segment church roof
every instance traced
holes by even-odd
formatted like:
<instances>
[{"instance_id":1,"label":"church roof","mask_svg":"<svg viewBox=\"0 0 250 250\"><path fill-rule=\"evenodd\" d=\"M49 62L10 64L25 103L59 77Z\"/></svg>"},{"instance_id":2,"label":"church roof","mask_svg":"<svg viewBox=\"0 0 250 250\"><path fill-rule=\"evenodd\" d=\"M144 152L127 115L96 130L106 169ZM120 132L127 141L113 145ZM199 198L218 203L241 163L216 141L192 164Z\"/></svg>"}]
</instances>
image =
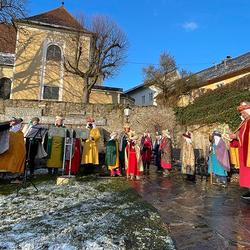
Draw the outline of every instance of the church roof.
<instances>
[{"instance_id":1,"label":"church roof","mask_svg":"<svg viewBox=\"0 0 250 250\"><path fill-rule=\"evenodd\" d=\"M45 25L59 26L59 27L77 30L88 32L88 31L84 29L82 25L66 10L64 6L61 6L61 7L54 9L50 11L33 16L24 19L19 21L27 21L31 23Z\"/></svg>"}]
</instances>

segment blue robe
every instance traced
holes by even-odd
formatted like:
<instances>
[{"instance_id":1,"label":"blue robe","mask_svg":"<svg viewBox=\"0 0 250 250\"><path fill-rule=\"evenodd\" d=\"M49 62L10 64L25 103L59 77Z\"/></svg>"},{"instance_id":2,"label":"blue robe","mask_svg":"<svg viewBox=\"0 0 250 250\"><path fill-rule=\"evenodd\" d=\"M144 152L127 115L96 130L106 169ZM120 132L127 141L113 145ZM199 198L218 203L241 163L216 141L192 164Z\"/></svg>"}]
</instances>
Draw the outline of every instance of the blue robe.
<instances>
[{"instance_id":1,"label":"blue robe","mask_svg":"<svg viewBox=\"0 0 250 250\"><path fill-rule=\"evenodd\" d=\"M208 164L209 172L210 173L211 164L210 162L212 159L212 173L216 175L217 176L226 177L228 175L227 172L222 166L217 159L216 152L216 146L214 143L212 146L212 151L209 158L209 166Z\"/></svg>"}]
</instances>

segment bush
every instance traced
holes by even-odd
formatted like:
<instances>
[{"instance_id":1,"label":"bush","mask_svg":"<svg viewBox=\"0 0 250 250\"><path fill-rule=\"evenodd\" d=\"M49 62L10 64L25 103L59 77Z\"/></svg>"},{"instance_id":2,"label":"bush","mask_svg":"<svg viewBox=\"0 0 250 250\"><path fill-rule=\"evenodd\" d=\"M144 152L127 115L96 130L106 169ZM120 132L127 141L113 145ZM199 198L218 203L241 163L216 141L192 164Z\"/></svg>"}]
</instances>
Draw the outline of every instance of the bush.
<instances>
[{"instance_id":1,"label":"bush","mask_svg":"<svg viewBox=\"0 0 250 250\"><path fill-rule=\"evenodd\" d=\"M191 104L186 107L181 107L175 108L176 117L178 122L183 125L193 125L197 124L201 125L206 124L221 123L225 123L229 125L232 130L237 128L237 127L241 121L237 108L240 102L245 101L250 101L250 77L248 76L236 81L233 83L220 88L206 93L196 99L193 104Z\"/></svg>"}]
</instances>

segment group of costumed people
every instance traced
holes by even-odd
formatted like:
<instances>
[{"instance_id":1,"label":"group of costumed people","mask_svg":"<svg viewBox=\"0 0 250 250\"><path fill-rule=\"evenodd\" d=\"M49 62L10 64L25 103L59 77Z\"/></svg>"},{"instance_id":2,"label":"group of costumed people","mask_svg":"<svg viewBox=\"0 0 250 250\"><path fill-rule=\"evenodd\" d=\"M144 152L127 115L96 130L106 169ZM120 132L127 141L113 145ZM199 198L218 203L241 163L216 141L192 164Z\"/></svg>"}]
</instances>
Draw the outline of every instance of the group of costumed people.
<instances>
[{"instance_id":1,"label":"group of costumed people","mask_svg":"<svg viewBox=\"0 0 250 250\"><path fill-rule=\"evenodd\" d=\"M106 161L110 171L111 176L121 175L123 167L128 179L139 179L142 174L148 174L151 161L153 156L158 170L163 170L163 176L168 176L172 168L173 158L173 153L172 142L170 134L168 130L163 130L162 133L156 132L155 139L153 143L150 134L147 130L141 139L136 136L134 131L131 131L128 125L126 125L123 132L120 136L115 132L111 134L111 138L107 145ZM226 187L229 174L232 168L239 169L240 186L248 188L248 192L242 195L242 199L250 200L250 103L242 102L237 110L241 115L242 122L234 133L230 134L228 138L225 139L220 131L216 130L208 137L210 143L206 173L211 176L212 182L220 185ZM187 131L183 135L183 139L180 158L181 164L181 173L190 181L195 181L197 169L196 168L197 163L194 150L194 146L191 133Z\"/></svg>"},{"instance_id":2,"label":"group of costumed people","mask_svg":"<svg viewBox=\"0 0 250 250\"><path fill-rule=\"evenodd\" d=\"M48 170L49 174L57 174L59 168L63 167L66 174L77 174L81 164L87 170L92 170L99 165L99 158L98 143L101 137L100 130L96 127L94 118L88 118L85 130L81 129L67 129L64 125L64 117L61 115L56 117L54 124L48 127L47 132L40 137L30 136L31 132L41 129L40 121L38 117L34 117L27 126L23 127L21 118L12 118L9 124L10 127L3 129L4 126L0 126L0 171L21 174L25 171L25 163L28 157L30 175L34 175L35 160L41 158L46 158ZM148 176L151 163L153 159L158 171L162 171L164 177L169 176L173 161L173 147L170 133L167 129L156 133L153 140L147 129L141 138L131 129L129 124L125 124L124 129L121 133L115 132L111 133L109 141L106 144L105 162L112 177L125 175L130 180L139 180L143 174ZM227 186L227 177L231 170L232 166L239 169L240 182L240 186L250 189L250 103L242 102L238 108L239 113L241 114L242 122L234 133L229 135L229 144L217 129L209 136L210 146L207 168L207 173L213 178L215 182L223 186ZM191 133L187 131L183 136L183 140L180 159L181 165L181 173L185 176L187 180L194 181L197 173L193 141ZM250 200L250 190L246 194L242 195L243 199Z\"/></svg>"},{"instance_id":3,"label":"group of costumed people","mask_svg":"<svg viewBox=\"0 0 250 250\"><path fill-rule=\"evenodd\" d=\"M148 130L145 132L141 138L131 129L129 124L125 124L124 131L120 134L116 132L111 133L110 139L106 146L106 164L108 167L111 176L120 176L124 173L128 179L133 180L139 180L143 174L148 175L149 173L151 163L154 154L155 164L158 170L162 169L164 177L169 175L169 171L172 167L172 143L169 130L163 130L161 134L157 132L155 141L153 142L151 135Z\"/></svg>"},{"instance_id":4,"label":"group of costumed people","mask_svg":"<svg viewBox=\"0 0 250 250\"><path fill-rule=\"evenodd\" d=\"M232 168L239 169L239 180L240 186L249 189L246 193L240 197L245 200L250 201L250 103L246 102L242 102L237 109L241 116L242 121L238 128L233 133L228 136L230 137L224 139L222 133L219 131L214 131L209 137L210 145L208 165L208 172L210 175L210 177L215 177L215 183L221 184L224 188L227 184L227 178ZM187 175L187 178L194 181L196 168L195 167L195 157L192 142L191 133L187 133L183 135L185 141L183 145L182 152L182 173Z\"/></svg>"},{"instance_id":5,"label":"group of costumed people","mask_svg":"<svg viewBox=\"0 0 250 250\"><path fill-rule=\"evenodd\" d=\"M101 136L99 129L95 125L95 120L91 117L87 119L87 125L85 129L67 129L64 125L64 119L62 115L56 116L55 123L47 128L39 124L41 120L37 117L32 118L29 124L22 126L23 119L13 117L7 127L6 123L1 126L0 137L0 173L11 173L17 175L17 179L12 182L15 183L19 183L26 168L29 170L30 176L34 175L36 160L43 159L47 160L48 174L58 174L58 169L64 167L65 174L77 174L79 171L81 163L87 170L94 169L89 166L95 165L99 165L99 161L98 142Z\"/></svg>"}]
</instances>

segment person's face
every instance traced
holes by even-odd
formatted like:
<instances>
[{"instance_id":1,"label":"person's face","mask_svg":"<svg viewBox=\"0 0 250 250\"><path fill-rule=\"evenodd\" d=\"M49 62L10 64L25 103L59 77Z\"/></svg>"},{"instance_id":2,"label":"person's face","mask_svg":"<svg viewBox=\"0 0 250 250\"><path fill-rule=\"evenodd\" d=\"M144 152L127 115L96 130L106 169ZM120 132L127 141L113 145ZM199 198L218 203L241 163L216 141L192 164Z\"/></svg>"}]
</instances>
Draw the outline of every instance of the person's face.
<instances>
[{"instance_id":1,"label":"person's face","mask_svg":"<svg viewBox=\"0 0 250 250\"><path fill-rule=\"evenodd\" d=\"M38 124L40 122L36 121L33 121L32 124L34 126Z\"/></svg>"},{"instance_id":2,"label":"person's face","mask_svg":"<svg viewBox=\"0 0 250 250\"><path fill-rule=\"evenodd\" d=\"M13 126L17 124L18 123L14 120L13 120L11 121L10 122L10 126Z\"/></svg>"},{"instance_id":3,"label":"person's face","mask_svg":"<svg viewBox=\"0 0 250 250\"><path fill-rule=\"evenodd\" d=\"M130 132L130 128L124 128L125 133L129 133Z\"/></svg>"},{"instance_id":4,"label":"person's face","mask_svg":"<svg viewBox=\"0 0 250 250\"><path fill-rule=\"evenodd\" d=\"M56 125L61 126L63 123L63 119L57 119L56 121Z\"/></svg>"},{"instance_id":5,"label":"person's face","mask_svg":"<svg viewBox=\"0 0 250 250\"><path fill-rule=\"evenodd\" d=\"M88 123L88 128L92 129L93 128L93 124L92 123Z\"/></svg>"},{"instance_id":6,"label":"person's face","mask_svg":"<svg viewBox=\"0 0 250 250\"><path fill-rule=\"evenodd\" d=\"M246 111L242 111L241 114L242 118L244 119L248 119L250 116Z\"/></svg>"}]
</instances>

